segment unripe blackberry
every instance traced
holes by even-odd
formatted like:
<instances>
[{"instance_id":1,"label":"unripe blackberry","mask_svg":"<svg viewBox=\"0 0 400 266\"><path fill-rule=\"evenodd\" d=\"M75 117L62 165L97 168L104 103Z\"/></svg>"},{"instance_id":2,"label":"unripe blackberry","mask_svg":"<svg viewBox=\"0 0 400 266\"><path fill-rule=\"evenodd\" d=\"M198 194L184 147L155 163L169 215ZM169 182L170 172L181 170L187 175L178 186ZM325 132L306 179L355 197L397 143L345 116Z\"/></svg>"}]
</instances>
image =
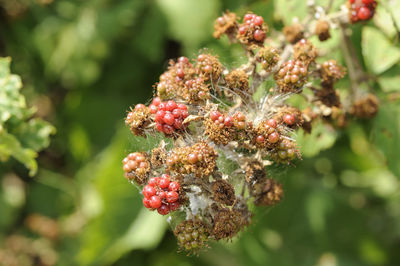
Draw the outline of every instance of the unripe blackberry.
<instances>
[{"instance_id":1,"label":"unripe blackberry","mask_svg":"<svg viewBox=\"0 0 400 266\"><path fill-rule=\"evenodd\" d=\"M321 64L320 69L320 74L324 84L332 84L343 78L346 74L346 69L338 64L335 60L328 60Z\"/></svg>"},{"instance_id":2,"label":"unripe blackberry","mask_svg":"<svg viewBox=\"0 0 400 266\"><path fill-rule=\"evenodd\" d=\"M276 121L277 120L271 119L267 120L265 120L258 124L256 128L254 130L254 136L253 143L257 148L270 150L275 147L279 144L281 140L281 136L276 127L277 126Z\"/></svg>"},{"instance_id":3,"label":"unripe blackberry","mask_svg":"<svg viewBox=\"0 0 400 266\"><path fill-rule=\"evenodd\" d=\"M183 90L180 94L181 98L185 100L186 102L190 103L194 103L204 101L210 98L210 88L209 84L206 84L206 79L203 77L199 77L197 78L185 81Z\"/></svg>"},{"instance_id":4,"label":"unripe blackberry","mask_svg":"<svg viewBox=\"0 0 400 266\"><path fill-rule=\"evenodd\" d=\"M210 234L210 230L209 226L198 218L195 218L191 220L186 220L182 222L174 228L174 233L178 241L178 244L181 250L184 250L190 252L196 253L202 248L206 247L209 239Z\"/></svg>"},{"instance_id":5,"label":"unripe blackberry","mask_svg":"<svg viewBox=\"0 0 400 266\"><path fill-rule=\"evenodd\" d=\"M267 46L265 46L260 49L257 53L257 54L256 58L258 62L260 62L263 69L269 72L273 69L272 68L276 66L280 59L280 57L278 49Z\"/></svg>"},{"instance_id":6,"label":"unripe blackberry","mask_svg":"<svg viewBox=\"0 0 400 266\"><path fill-rule=\"evenodd\" d=\"M216 161L218 154L211 146L204 142L199 142L192 146L177 148L173 149L170 154L166 161L167 167L169 171L175 172L181 174L189 174L193 173L196 177L208 179L209 175L215 170Z\"/></svg>"},{"instance_id":7,"label":"unripe blackberry","mask_svg":"<svg viewBox=\"0 0 400 266\"><path fill-rule=\"evenodd\" d=\"M377 4L377 2L376 1L368 0L349 0L347 4L347 5L349 9L349 17L351 22L354 23L361 21L365 21L371 19L374 15Z\"/></svg>"},{"instance_id":8,"label":"unripe blackberry","mask_svg":"<svg viewBox=\"0 0 400 266\"><path fill-rule=\"evenodd\" d=\"M297 23L296 23L289 26L285 26L283 29L283 34L285 35L286 41L292 44L294 44L300 40L304 37L304 29L302 25Z\"/></svg>"},{"instance_id":9,"label":"unripe blackberry","mask_svg":"<svg viewBox=\"0 0 400 266\"><path fill-rule=\"evenodd\" d=\"M379 109L379 103L378 99L375 95L371 94L367 94L367 95L360 99L355 102L352 107L350 111L351 114L359 118L370 118L374 117L377 113Z\"/></svg>"},{"instance_id":10,"label":"unripe blackberry","mask_svg":"<svg viewBox=\"0 0 400 266\"><path fill-rule=\"evenodd\" d=\"M282 106L282 107L278 109L277 113L274 117L274 118L277 122L283 126L288 127L294 129L301 127L304 121L303 116L302 118L302 113L298 108L289 106Z\"/></svg>"},{"instance_id":11,"label":"unripe blackberry","mask_svg":"<svg viewBox=\"0 0 400 266\"><path fill-rule=\"evenodd\" d=\"M296 93L300 92L302 87L305 83L307 78L308 70L307 71L308 66L301 61L297 60L289 60L288 62L284 63L278 71L274 74L274 78L279 88L279 93L287 93L291 92Z\"/></svg>"},{"instance_id":12,"label":"unripe blackberry","mask_svg":"<svg viewBox=\"0 0 400 266\"><path fill-rule=\"evenodd\" d=\"M254 196L254 204L258 206L271 206L276 204L281 200L283 196L283 192L282 185L273 179L269 178L255 184L252 188L251 194Z\"/></svg>"},{"instance_id":13,"label":"unripe blackberry","mask_svg":"<svg viewBox=\"0 0 400 266\"><path fill-rule=\"evenodd\" d=\"M284 164L288 164L293 160L297 158L300 158L300 154L297 148L296 142L293 141L285 138L272 150L271 150L269 154L272 160L276 162Z\"/></svg>"},{"instance_id":14,"label":"unripe blackberry","mask_svg":"<svg viewBox=\"0 0 400 266\"><path fill-rule=\"evenodd\" d=\"M225 78L226 86L238 94L243 97L246 97L249 89L249 80L248 76L245 71L238 69L237 70L233 70L225 76ZM229 95L229 91L225 93Z\"/></svg>"},{"instance_id":15,"label":"unripe blackberry","mask_svg":"<svg viewBox=\"0 0 400 266\"><path fill-rule=\"evenodd\" d=\"M230 13L232 12L226 11L222 16L217 18L214 23L214 30L213 37L217 39L219 39L224 33L228 36L231 41L235 38L236 31L238 27L237 21L237 17L235 13Z\"/></svg>"},{"instance_id":16,"label":"unripe blackberry","mask_svg":"<svg viewBox=\"0 0 400 266\"><path fill-rule=\"evenodd\" d=\"M217 82L222 72L222 65L218 59L218 57L210 54L203 54L205 53L201 54L197 57L196 70L197 74L201 76L206 81L208 81Z\"/></svg>"},{"instance_id":17,"label":"unripe blackberry","mask_svg":"<svg viewBox=\"0 0 400 266\"><path fill-rule=\"evenodd\" d=\"M156 111L154 118L156 124L155 126L158 131L163 132L166 136L170 136L175 133L184 131L186 129L187 125L184 121L189 115L187 110L187 106L183 104L177 104L174 100L170 100L166 102L160 102L157 106L154 102L150 105L153 106L152 110Z\"/></svg>"},{"instance_id":18,"label":"unripe blackberry","mask_svg":"<svg viewBox=\"0 0 400 266\"><path fill-rule=\"evenodd\" d=\"M140 136L144 136L145 130L147 126L151 123L150 116L150 109L141 104L138 104L135 108L128 113L125 119L125 123L130 129L134 135Z\"/></svg>"},{"instance_id":19,"label":"unripe blackberry","mask_svg":"<svg viewBox=\"0 0 400 266\"><path fill-rule=\"evenodd\" d=\"M128 154L128 156L123 159L123 169L125 173L125 177L130 180L134 180L137 184L141 185L145 183L146 182L151 169L150 168L150 162L146 153L136 152Z\"/></svg>"},{"instance_id":20,"label":"unripe blackberry","mask_svg":"<svg viewBox=\"0 0 400 266\"><path fill-rule=\"evenodd\" d=\"M243 44L247 46L247 47L251 49L258 46L263 46L264 41L266 37L266 33L268 32L268 28L264 21L262 17L254 14L249 13L244 16L243 23L239 25L236 38Z\"/></svg>"},{"instance_id":21,"label":"unripe blackberry","mask_svg":"<svg viewBox=\"0 0 400 266\"><path fill-rule=\"evenodd\" d=\"M213 196L214 200L220 203L224 204L228 206L232 206L234 204L235 200L235 191L233 187L228 181L221 179L217 180L212 183L212 188Z\"/></svg>"},{"instance_id":22,"label":"unripe blackberry","mask_svg":"<svg viewBox=\"0 0 400 266\"><path fill-rule=\"evenodd\" d=\"M330 26L328 21L321 19L317 21L315 29L315 33L318 37L320 41L325 41L329 39L331 37L330 32Z\"/></svg>"},{"instance_id":23,"label":"unripe blackberry","mask_svg":"<svg viewBox=\"0 0 400 266\"><path fill-rule=\"evenodd\" d=\"M295 60L301 61L307 65L314 61L318 54L317 50L313 44L309 41L305 39L302 39L296 43L293 47L294 51L293 56Z\"/></svg>"}]
</instances>

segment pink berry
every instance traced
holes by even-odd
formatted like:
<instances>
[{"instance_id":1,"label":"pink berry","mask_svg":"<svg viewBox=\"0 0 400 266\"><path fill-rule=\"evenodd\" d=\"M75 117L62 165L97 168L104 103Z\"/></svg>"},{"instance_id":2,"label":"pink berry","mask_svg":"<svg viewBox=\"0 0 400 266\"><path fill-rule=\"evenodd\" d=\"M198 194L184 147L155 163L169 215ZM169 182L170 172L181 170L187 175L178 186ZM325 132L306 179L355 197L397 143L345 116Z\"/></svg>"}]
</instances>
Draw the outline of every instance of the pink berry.
<instances>
[{"instance_id":1,"label":"pink berry","mask_svg":"<svg viewBox=\"0 0 400 266\"><path fill-rule=\"evenodd\" d=\"M143 188L142 192L144 196L144 197L149 198L155 195L156 194L156 190L153 186L147 185Z\"/></svg>"},{"instance_id":2,"label":"pink berry","mask_svg":"<svg viewBox=\"0 0 400 266\"><path fill-rule=\"evenodd\" d=\"M231 116L227 116L224 120L224 125L227 127L231 127L233 124L233 117Z\"/></svg>"},{"instance_id":3,"label":"pink berry","mask_svg":"<svg viewBox=\"0 0 400 266\"><path fill-rule=\"evenodd\" d=\"M163 131L165 134L169 134L168 135L173 133L174 132L174 128L170 125L166 125L168 124L164 125L163 126Z\"/></svg>"},{"instance_id":4,"label":"pink berry","mask_svg":"<svg viewBox=\"0 0 400 266\"><path fill-rule=\"evenodd\" d=\"M262 17L260 16L256 16L254 19L254 23L256 26L260 26L262 25L264 21Z\"/></svg>"},{"instance_id":5,"label":"pink berry","mask_svg":"<svg viewBox=\"0 0 400 266\"><path fill-rule=\"evenodd\" d=\"M292 125L295 124L296 120L294 116L294 115L289 114L285 114L283 117L283 121L288 125Z\"/></svg>"},{"instance_id":6,"label":"pink berry","mask_svg":"<svg viewBox=\"0 0 400 266\"><path fill-rule=\"evenodd\" d=\"M147 208L151 208L150 201L148 198L143 198L143 205Z\"/></svg>"},{"instance_id":7,"label":"pink berry","mask_svg":"<svg viewBox=\"0 0 400 266\"><path fill-rule=\"evenodd\" d=\"M189 62L189 59L186 57L183 56L178 58L178 62L183 63L185 64Z\"/></svg>"},{"instance_id":8,"label":"pink berry","mask_svg":"<svg viewBox=\"0 0 400 266\"><path fill-rule=\"evenodd\" d=\"M265 37L266 36L264 31L262 30L256 30L254 33L254 39L261 42L262 41L264 41Z\"/></svg>"},{"instance_id":9,"label":"pink berry","mask_svg":"<svg viewBox=\"0 0 400 266\"><path fill-rule=\"evenodd\" d=\"M163 215L167 215L168 214L170 210L168 206L166 204L162 204L157 210L159 214Z\"/></svg>"},{"instance_id":10,"label":"pink berry","mask_svg":"<svg viewBox=\"0 0 400 266\"><path fill-rule=\"evenodd\" d=\"M167 110L172 112L177 106L177 104L173 101L171 100L166 103L166 108Z\"/></svg>"},{"instance_id":11,"label":"pink berry","mask_svg":"<svg viewBox=\"0 0 400 266\"><path fill-rule=\"evenodd\" d=\"M152 196L150 199L150 204L151 208L156 209L160 207L162 203L160 198L157 196Z\"/></svg>"},{"instance_id":12,"label":"pink berry","mask_svg":"<svg viewBox=\"0 0 400 266\"><path fill-rule=\"evenodd\" d=\"M270 119L267 121L267 125L273 128L276 128L277 127L277 123L275 119Z\"/></svg>"},{"instance_id":13,"label":"pink berry","mask_svg":"<svg viewBox=\"0 0 400 266\"><path fill-rule=\"evenodd\" d=\"M153 103L156 107L157 106L161 103L161 99L159 97L155 97L152 102L152 105Z\"/></svg>"},{"instance_id":14,"label":"pink berry","mask_svg":"<svg viewBox=\"0 0 400 266\"><path fill-rule=\"evenodd\" d=\"M256 137L256 142L259 143L263 143L265 139L265 137L261 135L260 135Z\"/></svg>"},{"instance_id":15,"label":"pink berry","mask_svg":"<svg viewBox=\"0 0 400 266\"><path fill-rule=\"evenodd\" d=\"M179 198L179 194L175 191L169 191L166 196L167 202L172 203L172 202L176 202Z\"/></svg>"},{"instance_id":16,"label":"pink berry","mask_svg":"<svg viewBox=\"0 0 400 266\"><path fill-rule=\"evenodd\" d=\"M276 132L271 133L268 137L268 141L271 143L275 143L279 141L279 134Z\"/></svg>"},{"instance_id":17,"label":"pink berry","mask_svg":"<svg viewBox=\"0 0 400 266\"><path fill-rule=\"evenodd\" d=\"M176 71L177 78L178 77L182 79L184 78L185 74L183 70L184 69L178 68Z\"/></svg>"},{"instance_id":18,"label":"pink berry","mask_svg":"<svg viewBox=\"0 0 400 266\"><path fill-rule=\"evenodd\" d=\"M136 110L143 109L146 107L144 104L137 104L135 107Z\"/></svg>"},{"instance_id":19,"label":"pink berry","mask_svg":"<svg viewBox=\"0 0 400 266\"><path fill-rule=\"evenodd\" d=\"M361 7L358 12L357 15L359 19L364 20L368 20L371 16L371 12L369 8L365 7Z\"/></svg>"},{"instance_id":20,"label":"pink berry","mask_svg":"<svg viewBox=\"0 0 400 266\"><path fill-rule=\"evenodd\" d=\"M212 111L210 114L210 116L211 120L216 121L221 115L221 113L217 111Z\"/></svg>"},{"instance_id":21,"label":"pink berry","mask_svg":"<svg viewBox=\"0 0 400 266\"><path fill-rule=\"evenodd\" d=\"M163 119L164 123L168 124L169 125L173 125L174 123L174 119L175 119L173 115L171 114L173 113L168 112L164 115Z\"/></svg>"},{"instance_id":22,"label":"pink berry","mask_svg":"<svg viewBox=\"0 0 400 266\"><path fill-rule=\"evenodd\" d=\"M170 183L169 186L169 190L174 191L178 191L180 187L180 184L178 182L174 182L174 181Z\"/></svg>"},{"instance_id":23,"label":"pink berry","mask_svg":"<svg viewBox=\"0 0 400 266\"><path fill-rule=\"evenodd\" d=\"M169 178L162 178L160 179L159 179L158 183L160 187L160 188L164 189L168 188L168 187L170 183L170 182Z\"/></svg>"},{"instance_id":24,"label":"pink berry","mask_svg":"<svg viewBox=\"0 0 400 266\"><path fill-rule=\"evenodd\" d=\"M246 14L244 17L244 21L248 21L253 19L254 18L254 14Z\"/></svg>"},{"instance_id":25,"label":"pink berry","mask_svg":"<svg viewBox=\"0 0 400 266\"><path fill-rule=\"evenodd\" d=\"M238 30L239 34L244 35L247 31L248 28L244 26L241 26L241 28L240 26Z\"/></svg>"},{"instance_id":26,"label":"pink berry","mask_svg":"<svg viewBox=\"0 0 400 266\"><path fill-rule=\"evenodd\" d=\"M150 104L149 107L150 113L155 114L156 113L158 109L156 105L152 104Z\"/></svg>"}]
</instances>

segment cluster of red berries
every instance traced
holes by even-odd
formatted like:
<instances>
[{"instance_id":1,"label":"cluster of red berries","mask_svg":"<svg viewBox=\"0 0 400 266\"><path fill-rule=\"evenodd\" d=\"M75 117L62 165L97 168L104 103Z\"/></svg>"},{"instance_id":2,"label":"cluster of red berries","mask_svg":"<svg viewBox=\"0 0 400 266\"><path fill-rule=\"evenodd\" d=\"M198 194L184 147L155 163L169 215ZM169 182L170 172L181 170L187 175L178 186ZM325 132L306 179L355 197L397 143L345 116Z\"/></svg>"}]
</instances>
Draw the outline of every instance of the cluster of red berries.
<instances>
[{"instance_id":1,"label":"cluster of red berries","mask_svg":"<svg viewBox=\"0 0 400 266\"><path fill-rule=\"evenodd\" d=\"M160 177L154 177L150 178L147 185L143 187L142 192L144 196L143 201L143 205L147 208L154 210L157 209L158 213L162 215L166 215L170 212L177 210L180 206L180 201L179 203L180 195L179 193L180 185L178 182L170 180L170 175L164 174Z\"/></svg>"},{"instance_id":2,"label":"cluster of red berries","mask_svg":"<svg viewBox=\"0 0 400 266\"><path fill-rule=\"evenodd\" d=\"M183 129L185 126L183 123L184 119L188 117L187 105L183 104L178 104L174 101L170 100L166 102L161 102L160 98L156 97L149 106L150 112L155 115L154 121L156 122L156 129L160 132L164 132L167 136L173 133L177 130Z\"/></svg>"},{"instance_id":3,"label":"cluster of red berries","mask_svg":"<svg viewBox=\"0 0 400 266\"><path fill-rule=\"evenodd\" d=\"M373 0L349 0L350 12L350 19L352 23L355 23L359 21L365 21L371 19L374 15L377 4L377 2Z\"/></svg>"},{"instance_id":4,"label":"cluster of red berries","mask_svg":"<svg viewBox=\"0 0 400 266\"><path fill-rule=\"evenodd\" d=\"M285 93L286 92L296 92L296 90L300 88L304 85L307 75L308 70L307 69L307 65L302 62L303 61L297 60L290 60L283 64L278 72L276 73L274 77L279 88L281 92Z\"/></svg>"},{"instance_id":5,"label":"cluster of red berries","mask_svg":"<svg viewBox=\"0 0 400 266\"><path fill-rule=\"evenodd\" d=\"M197 58L197 63L196 65L198 74L202 76L206 81L211 80L215 82L218 81L222 71L222 65L219 61L217 57L210 54L199 54Z\"/></svg>"},{"instance_id":6,"label":"cluster of red berries","mask_svg":"<svg viewBox=\"0 0 400 266\"><path fill-rule=\"evenodd\" d=\"M125 173L125 177L129 179L134 179L137 183L141 184L146 177L150 170L150 164L144 154L139 152L136 152L128 154L128 156L123 159L123 169Z\"/></svg>"},{"instance_id":7,"label":"cluster of red berries","mask_svg":"<svg viewBox=\"0 0 400 266\"><path fill-rule=\"evenodd\" d=\"M274 119L270 119L260 123L256 128L257 135L255 139L256 145L262 148L266 147L269 148L280 141L280 135L277 130L278 125L276 120Z\"/></svg>"},{"instance_id":8,"label":"cluster of red berries","mask_svg":"<svg viewBox=\"0 0 400 266\"><path fill-rule=\"evenodd\" d=\"M236 113L232 116L228 115L224 115L222 114L218 111L212 111L210 114L210 119L221 129L225 127L229 128L233 126L240 130L241 129L245 129L246 125L246 116L240 112Z\"/></svg>"},{"instance_id":9,"label":"cluster of red berries","mask_svg":"<svg viewBox=\"0 0 400 266\"><path fill-rule=\"evenodd\" d=\"M258 42L263 42L266 36L266 32L263 30L262 26L264 22L263 18L254 14L246 14L244 17L243 21L244 23L240 25L239 29L238 30L239 35L243 36L248 34L248 32L252 32L252 38Z\"/></svg>"}]
</instances>

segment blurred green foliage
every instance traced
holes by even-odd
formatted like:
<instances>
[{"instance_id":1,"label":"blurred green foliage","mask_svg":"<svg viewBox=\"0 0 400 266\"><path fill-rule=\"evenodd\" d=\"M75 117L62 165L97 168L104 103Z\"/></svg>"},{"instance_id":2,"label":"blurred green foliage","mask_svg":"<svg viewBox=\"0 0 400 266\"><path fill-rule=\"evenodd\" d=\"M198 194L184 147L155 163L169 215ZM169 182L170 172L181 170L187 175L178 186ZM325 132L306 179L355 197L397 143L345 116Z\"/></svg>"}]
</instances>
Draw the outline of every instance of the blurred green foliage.
<instances>
[{"instance_id":1,"label":"blurred green foliage","mask_svg":"<svg viewBox=\"0 0 400 266\"><path fill-rule=\"evenodd\" d=\"M156 143L151 139L134 138L123 125L124 114L131 104L148 101L152 94L152 86L171 58L181 55L192 57L204 46L219 54L222 62L234 68L246 58L238 45L229 46L226 38L218 41L211 38L213 18L227 9L243 14L247 9L263 16L271 28L280 29L295 17L306 17L306 0L122 0L36 0L0 0L0 55L13 57L12 72L19 74L24 82L23 93L27 99L27 106L20 93L21 81L8 71L9 59L0 59L0 86L7 86L14 97L3 106L3 87L0 88L0 159L14 157L17 161L0 162L0 242L15 233L34 238L41 237L26 226L26 217L35 212L53 218L60 227L60 238L52 243L58 254L58 265L322 265L400 265L400 259L400 100L400 47L399 43L400 1L381 0L374 20L364 25L352 25L352 40L366 72L373 78L370 84L381 100L378 116L374 120L352 122L347 128L340 131L321 125L310 135L298 133L304 157L295 167L274 169L273 175L285 185L285 201L272 209L256 208L253 225L230 243L212 244L212 248L196 257L188 257L177 252L175 240L164 217L143 210L138 190L123 178L121 160L129 151L150 149ZM332 39L318 46L322 53L343 63L339 34L332 31ZM39 169L34 179L28 176L36 171L35 152L48 146L48 135L56 131L44 119L57 127L57 134L51 138L51 146L38 154ZM342 97L346 97L349 80L339 83ZM335 9L346 1L333 1ZM38 109L35 117L31 119L33 107ZM28 166L29 172L20 162Z\"/></svg>"}]
</instances>

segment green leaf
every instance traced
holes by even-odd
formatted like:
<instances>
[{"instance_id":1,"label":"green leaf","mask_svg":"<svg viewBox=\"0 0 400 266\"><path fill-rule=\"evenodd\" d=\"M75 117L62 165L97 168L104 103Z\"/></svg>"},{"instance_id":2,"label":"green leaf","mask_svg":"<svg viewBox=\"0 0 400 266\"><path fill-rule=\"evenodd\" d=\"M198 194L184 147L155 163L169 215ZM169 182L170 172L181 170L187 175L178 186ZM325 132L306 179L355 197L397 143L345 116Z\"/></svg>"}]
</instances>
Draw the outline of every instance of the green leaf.
<instances>
[{"instance_id":1,"label":"green leaf","mask_svg":"<svg viewBox=\"0 0 400 266\"><path fill-rule=\"evenodd\" d=\"M400 70L400 65L396 65L389 70L379 76L378 81L379 84L384 92L390 92L399 91L400 89L400 74L399 76Z\"/></svg>"},{"instance_id":2,"label":"green leaf","mask_svg":"<svg viewBox=\"0 0 400 266\"><path fill-rule=\"evenodd\" d=\"M29 174L32 176L36 173L37 169L37 164L34 158L37 156L36 152L30 149L24 148L21 145L21 144L16 137L4 131L0 132L0 159L7 159L11 156L13 157L22 163L30 170Z\"/></svg>"},{"instance_id":3,"label":"green leaf","mask_svg":"<svg viewBox=\"0 0 400 266\"><path fill-rule=\"evenodd\" d=\"M23 145L37 151L41 150L45 148L50 144L50 140L49 136L55 133L56 129L49 123L38 118L29 120L27 123L23 123L16 131L16 134L21 141Z\"/></svg>"},{"instance_id":4,"label":"green leaf","mask_svg":"<svg viewBox=\"0 0 400 266\"><path fill-rule=\"evenodd\" d=\"M317 155L321 151L332 147L336 140L337 136L337 132L333 128L328 126L321 123L313 125L312 131L309 135L303 131L299 131L298 135L296 136L296 140L299 145L301 151L303 155L307 157L311 157Z\"/></svg>"},{"instance_id":5,"label":"green leaf","mask_svg":"<svg viewBox=\"0 0 400 266\"><path fill-rule=\"evenodd\" d=\"M376 74L379 74L387 70L395 64L400 61L400 48L394 47L391 43L382 32L377 29L370 27L364 27L362 34L362 52L367 66L369 70Z\"/></svg>"}]
</instances>

